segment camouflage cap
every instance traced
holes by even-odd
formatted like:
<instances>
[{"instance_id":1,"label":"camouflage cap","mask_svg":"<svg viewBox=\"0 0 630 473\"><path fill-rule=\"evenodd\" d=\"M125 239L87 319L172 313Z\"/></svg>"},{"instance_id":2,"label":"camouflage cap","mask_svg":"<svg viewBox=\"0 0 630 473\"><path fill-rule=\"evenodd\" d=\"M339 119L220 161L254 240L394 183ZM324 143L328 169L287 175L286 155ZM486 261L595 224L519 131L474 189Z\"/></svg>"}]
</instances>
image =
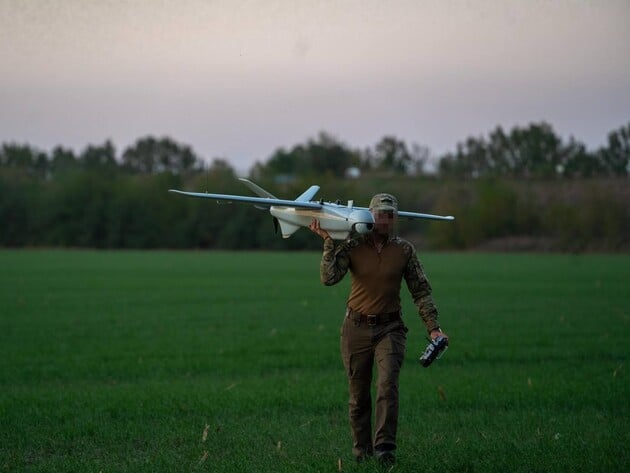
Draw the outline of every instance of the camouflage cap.
<instances>
[{"instance_id":1,"label":"camouflage cap","mask_svg":"<svg viewBox=\"0 0 630 473\"><path fill-rule=\"evenodd\" d=\"M393 195L385 193L380 193L373 196L370 202L369 207L370 210L388 210L397 211L398 207L398 203L396 198Z\"/></svg>"}]
</instances>

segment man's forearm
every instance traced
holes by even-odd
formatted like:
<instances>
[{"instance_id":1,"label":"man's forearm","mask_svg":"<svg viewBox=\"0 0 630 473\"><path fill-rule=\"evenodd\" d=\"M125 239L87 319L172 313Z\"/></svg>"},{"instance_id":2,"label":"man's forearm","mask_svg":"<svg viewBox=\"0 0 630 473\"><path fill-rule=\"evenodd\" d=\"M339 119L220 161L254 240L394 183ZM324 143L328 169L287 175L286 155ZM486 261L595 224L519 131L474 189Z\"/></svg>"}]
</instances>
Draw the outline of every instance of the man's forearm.
<instances>
[{"instance_id":1,"label":"man's forearm","mask_svg":"<svg viewBox=\"0 0 630 473\"><path fill-rule=\"evenodd\" d=\"M329 237L324 239L324 246L322 258L320 265L320 278L322 283L328 286L333 285L340 281L347 271L346 258L338 253L333 239Z\"/></svg>"},{"instance_id":2,"label":"man's forearm","mask_svg":"<svg viewBox=\"0 0 630 473\"><path fill-rule=\"evenodd\" d=\"M434 330L439 328L438 315L437 307L434 304L432 296L426 295L417 301L416 303L420 317L429 333Z\"/></svg>"}]
</instances>

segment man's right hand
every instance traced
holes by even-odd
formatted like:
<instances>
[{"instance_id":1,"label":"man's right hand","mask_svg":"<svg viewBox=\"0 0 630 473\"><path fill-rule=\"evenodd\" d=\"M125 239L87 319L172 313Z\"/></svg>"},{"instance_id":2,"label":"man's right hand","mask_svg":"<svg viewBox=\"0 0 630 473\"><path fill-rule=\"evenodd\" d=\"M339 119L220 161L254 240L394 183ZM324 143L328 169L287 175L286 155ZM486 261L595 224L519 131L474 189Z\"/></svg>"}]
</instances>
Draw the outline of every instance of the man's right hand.
<instances>
[{"instance_id":1,"label":"man's right hand","mask_svg":"<svg viewBox=\"0 0 630 473\"><path fill-rule=\"evenodd\" d=\"M319 221L317 219L313 218L311 224L309 225L309 229L314 233L318 235L323 239L329 238L330 236L327 231L321 229Z\"/></svg>"}]
</instances>

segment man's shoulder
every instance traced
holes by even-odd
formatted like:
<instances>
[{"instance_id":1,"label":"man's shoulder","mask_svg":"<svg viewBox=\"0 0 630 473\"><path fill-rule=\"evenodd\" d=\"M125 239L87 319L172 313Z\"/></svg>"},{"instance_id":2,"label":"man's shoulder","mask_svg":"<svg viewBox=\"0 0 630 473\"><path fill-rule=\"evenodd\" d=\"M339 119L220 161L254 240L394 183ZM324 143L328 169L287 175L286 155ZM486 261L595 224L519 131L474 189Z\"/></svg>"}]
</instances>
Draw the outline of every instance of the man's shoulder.
<instances>
[{"instance_id":1,"label":"man's shoulder","mask_svg":"<svg viewBox=\"0 0 630 473\"><path fill-rule=\"evenodd\" d=\"M361 245L366 243L366 239L365 235L358 234L351 236L337 244L337 249L344 249L349 250L357 247Z\"/></svg>"},{"instance_id":2,"label":"man's shoulder","mask_svg":"<svg viewBox=\"0 0 630 473\"><path fill-rule=\"evenodd\" d=\"M413 244L407 240L399 236L395 236L391 238L391 241L396 244L403 246L405 245L409 246L413 246Z\"/></svg>"},{"instance_id":3,"label":"man's shoulder","mask_svg":"<svg viewBox=\"0 0 630 473\"><path fill-rule=\"evenodd\" d=\"M407 240L404 239L400 237L397 236L392 238L391 242L396 245L400 247L403 252L407 255L410 256L415 253L415 248L413 244Z\"/></svg>"},{"instance_id":4,"label":"man's shoulder","mask_svg":"<svg viewBox=\"0 0 630 473\"><path fill-rule=\"evenodd\" d=\"M355 247L363 245L369 244L369 234L355 234L351 236L345 241L346 241L350 247Z\"/></svg>"}]
</instances>

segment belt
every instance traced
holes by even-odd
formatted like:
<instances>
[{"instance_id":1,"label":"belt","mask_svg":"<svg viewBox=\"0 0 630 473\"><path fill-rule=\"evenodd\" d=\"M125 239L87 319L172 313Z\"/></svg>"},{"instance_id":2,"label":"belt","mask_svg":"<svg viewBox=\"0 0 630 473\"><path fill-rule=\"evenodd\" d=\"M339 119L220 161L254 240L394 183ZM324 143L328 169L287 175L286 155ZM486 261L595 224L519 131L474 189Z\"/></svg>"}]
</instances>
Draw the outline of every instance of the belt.
<instances>
[{"instance_id":1,"label":"belt","mask_svg":"<svg viewBox=\"0 0 630 473\"><path fill-rule=\"evenodd\" d=\"M346 313L346 317L352 320L362 322L366 322L370 326L386 323L392 321L399 320L401 317L401 311L399 310L393 312L376 314L364 314L353 310L347 307Z\"/></svg>"}]
</instances>

